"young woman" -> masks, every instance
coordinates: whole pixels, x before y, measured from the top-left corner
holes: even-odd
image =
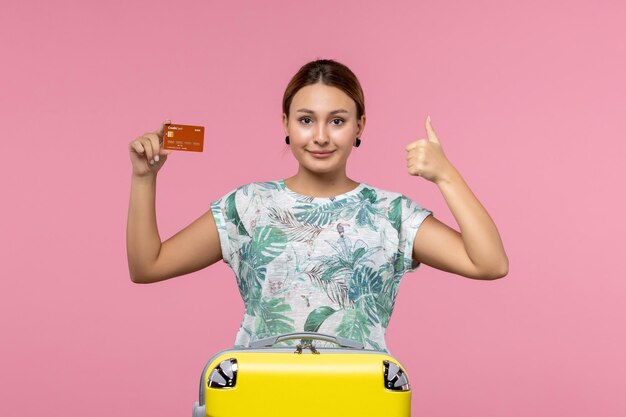
[[[365,124],[364,96],[359,81],[349,68],[334,60],[318,60],[305,64],[289,82],[283,98],[283,123],[287,143],[299,163],[298,172],[289,178],[245,184],[211,203],[211,208],[191,224],[164,242],[160,240],[155,214],[156,175],[171,152],[161,147],[164,125],[133,140],[128,146],[133,169],[127,232],[127,251],[131,281],[138,283],[152,283],[197,271],[222,259],[233,269],[246,308],[234,346],[244,347],[254,340],[274,335],[298,331],[312,331],[346,337],[364,343],[367,349],[387,351],[384,336],[393,308],[400,279],[423,263],[435,268],[474,279],[489,280],[504,277],[508,272],[508,260],[495,224],[445,155],[428,117],[425,123],[427,136],[406,145],[407,173],[425,178],[438,186],[460,228],[460,233],[436,219],[433,214],[402,194],[382,189],[347,177],[346,164],[353,147],[359,147]]]

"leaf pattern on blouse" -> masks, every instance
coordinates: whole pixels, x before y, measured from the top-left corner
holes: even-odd
[[[382,189],[363,183],[353,190],[335,197],[324,198],[301,195],[289,189],[282,180],[244,184],[210,204],[218,231],[224,262],[233,269],[245,308],[244,316],[234,346],[247,347],[252,340],[298,331],[311,331],[340,336],[364,343],[367,349],[388,352],[385,341],[385,332],[391,317],[402,276],[417,269],[419,264],[412,260],[413,239],[418,228],[430,212],[402,194]],[[316,346],[325,346],[324,342],[315,341]],[[281,342],[291,345],[294,341]]]

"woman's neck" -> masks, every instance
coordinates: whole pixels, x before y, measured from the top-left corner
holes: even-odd
[[[285,185],[294,192],[305,195],[317,197],[330,197],[346,193],[356,188],[360,184],[349,178],[343,172],[343,175],[321,175],[317,174],[313,175],[299,171],[297,174],[284,180]]]

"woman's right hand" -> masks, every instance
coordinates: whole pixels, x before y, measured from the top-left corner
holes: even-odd
[[[153,132],[147,132],[133,140],[129,144],[130,157],[134,176],[141,177],[152,175],[156,175],[167,159],[167,156],[173,151],[162,149],[164,126],[172,122],[169,120],[165,120],[160,127],[160,128]]]

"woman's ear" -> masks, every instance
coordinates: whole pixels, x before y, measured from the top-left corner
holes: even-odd
[[[288,136],[288,118],[286,114],[284,112],[282,116],[282,121],[286,136],[287,134]]]
[[[357,135],[355,136],[360,137],[362,134],[365,126],[366,120],[366,119],[365,115],[362,115],[360,119],[360,120],[357,121],[358,130],[357,131]]]

